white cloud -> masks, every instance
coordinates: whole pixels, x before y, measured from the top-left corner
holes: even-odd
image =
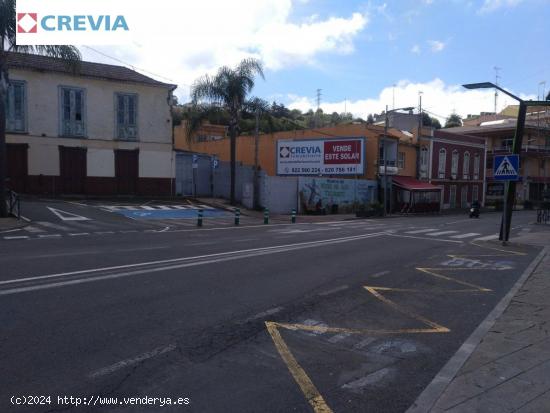
[[[435,53],[440,52],[446,47],[446,43],[436,40],[429,40],[428,43],[430,46],[431,51]]]
[[[245,57],[256,57],[264,62],[266,69],[276,70],[295,65],[315,65],[321,53],[348,54],[354,52],[354,38],[368,25],[368,15],[358,12],[342,17],[330,17],[323,19],[314,15],[297,22],[292,20],[293,5],[297,3],[304,3],[304,0],[239,0],[238,4],[224,0],[203,0],[194,2],[188,1],[157,0],[159,13],[162,13],[163,30],[145,30],[135,37],[135,45],[128,47],[93,47],[104,53],[169,79],[180,86],[176,94],[186,100],[190,84],[205,73],[213,73],[222,65],[232,66]],[[132,14],[137,16],[138,21],[150,22],[150,8],[143,2],[136,2]],[[83,47],[84,58],[112,64],[118,64]]]
[[[416,44],[411,48],[411,52],[415,54],[420,54],[421,50],[419,45],[417,44]]]
[[[419,91],[422,91],[423,109],[433,113],[443,123],[450,114],[454,112],[465,118],[468,114],[478,114],[482,111],[494,111],[494,91],[490,89],[468,90],[459,85],[446,85],[441,79],[437,78],[427,83],[415,83],[405,80],[398,82],[395,87],[395,107],[417,107],[419,100]],[[377,97],[353,101],[323,102],[321,107],[325,113],[343,112],[345,108],[356,116],[365,119],[369,113],[381,113],[387,104],[391,110],[394,89],[391,85],[382,89]],[[303,111],[317,108],[314,99],[289,94],[287,105],[292,109],[299,109]],[[515,104],[514,100],[500,93],[497,106],[499,111],[509,104]],[[518,94],[523,99],[536,99],[535,95]]]
[[[515,7],[524,0],[484,0],[482,7],[478,11],[479,14],[489,13],[505,7]]]

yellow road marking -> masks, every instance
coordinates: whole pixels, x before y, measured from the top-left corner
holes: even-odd
[[[271,322],[265,322],[268,331],[272,338],[276,348],[281,356],[283,360],[311,406],[316,413],[333,413],[332,409],[327,404],[311,380],[292,354],[282,337],[277,328],[278,324]]]
[[[361,328],[357,329],[336,327],[316,326],[294,323],[282,323],[266,321],[266,326],[276,348],[294,379],[299,386],[315,413],[334,413],[328,405],[312,381],[293,355],[278,329],[281,328],[294,331],[307,331],[321,333],[339,333],[377,335],[402,334],[433,333],[449,333],[450,329],[430,320],[423,316],[399,305],[381,294],[381,291],[391,291],[403,293],[415,293],[426,292],[422,290],[385,287],[363,286],[367,291],[376,298],[400,313],[423,323],[432,328],[398,329],[369,329]],[[470,288],[466,289],[440,290],[430,290],[430,292],[444,293],[473,292],[491,292],[492,290],[475,284],[463,281],[438,273],[442,271],[483,270],[492,270],[496,271],[501,269],[475,268],[432,268],[418,267],[417,270],[440,279],[456,283]],[[479,245],[472,241],[471,244],[481,247],[503,252],[507,254],[447,255],[452,258],[480,257],[516,255],[527,255],[526,253],[515,251],[509,251],[483,245]]]

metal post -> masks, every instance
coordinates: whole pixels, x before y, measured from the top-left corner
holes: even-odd
[[[269,210],[270,209],[266,208],[264,210],[264,223],[265,225],[269,224]]]
[[[197,224],[198,227],[202,227],[203,225],[203,209],[199,209],[198,211]]]
[[[255,119],[255,126],[254,149],[254,173],[253,177],[254,181],[253,186],[253,205],[254,209],[258,208],[259,204],[259,110],[260,109],[256,108]]]
[[[384,218],[387,214],[387,164],[388,160],[387,155],[387,150],[386,143],[388,128],[388,107],[386,104],[385,119],[384,133],[383,144],[384,166]]]
[[[502,242],[502,246],[507,244],[507,239],[505,239],[503,231],[505,227],[505,225],[507,214],[508,209],[507,202],[509,190],[509,186],[510,182],[505,180],[504,185],[503,208],[503,212],[501,220],[501,228],[499,238]]]
[[[291,222],[292,224],[296,223],[296,210],[294,209],[292,209]]]
[[[499,239],[503,241],[508,241],[509,239],[512,216],[513,208],[515,203],[516,189],[516,181],[510,181],[506,187],[507,193],[505,197],[505,207],[506,213],[504,214],[504,218],[501,225],[500,235]],[[517,121],[515,136],[514,138],[512,152],[514,154],[521,155],[522,142],[523,138],[527,106],[524,101],[520,101],[519,110]],[[521,157],[520,162],[521,164]]]
[[[235,218],[234,222],[237,227],[240,223],[240,210],[241,209],[237,208],[235,210]]]

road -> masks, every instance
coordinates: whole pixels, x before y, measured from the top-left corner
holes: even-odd
[[[498,214],[484,214],[478,221],[455,215],[397,218],[266,225],[248,220],[245,227],[211,224],[201,229],[188,225],[168,225],[117,218],[83,205],[56,205],[60,209],[89,219],[80,221],[37,215],[40,221],[70,228],[65,231],[34,223],[41,233],[22,231],[0,235],[0,317],[2,332],[0,339],[0,412],[96,411],[101,412],[230,412],[404,412],[528,266],[539,250],[523,246],[502,247],[490,240],[498,230]],[[179,406],[126,405],[122,398],[143,396],[188,400]],[[50,395],[42,405],[12,405],[11,396]],[[512,235],[525,231],[534,213],[516,213]],[[58,403],[57,396],[77,396],[96,407]],[[72,224],[98,225],[99,229],[77,236]],[[106,230],[102,225],[127,225],[129,229]],[[116,405],[104,406],[105,398],[117,397]],[[27,212],[39,214],[37,205],[27,207]]]

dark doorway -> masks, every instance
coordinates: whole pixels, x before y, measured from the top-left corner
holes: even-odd
[[[64,194],[83,194],[85,191],[85,182],[87,174],[87,152],[85,148],[77,148],[60,146],[60,180],[61,192]]]
[[[117,187],[117,193],[121,195],[132,195],[137,193],[137,187],[139,172],[139,150],[115,150],[115,172]]]
[[[28,149],[28,144],[7,144],[7,179],[8,177],[7,186],[8,188],[16,192],[26,192],[27,188],[28,174],[28,157],[27,153]]]

